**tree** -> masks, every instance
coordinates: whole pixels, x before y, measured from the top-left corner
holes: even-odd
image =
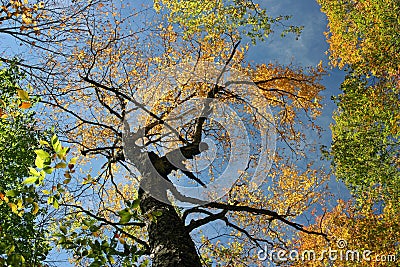
[[[378,77],[387,76],[398,77],[400,69],[399,66],[400,63],[399,58],[400,53],[399,48],[399,11],[400,7],[398,1],[394,0],[390,1],[382,1],[362,0],[358,1],[346,0],[341,1],[329,0],[318,0],[322,10],[328,16],[328,22],[329,32],[326,33],[327,39],[330,46],[330,55],[334,66],[342,67],[349,65],[359,74],[366,75],[371,74]]]
[[[339,109],[334,116],[335,123],[332,127],[333,136],[332,153],[336,176],[347,184],[358,199],[367,199],[374,195],[377,202],[390,198],[395,204],[399,197],[399,173],[398,162],[399,132],[398,121],[399,74],[398,27],[398,11],[400,7],[397,1],[318,1],[328,18],[329,33],[326,33],[330,47],[332,66],[349,67],[349,73],[341,87],[343,93],[336,100]]]
[[[41,22],[45,17],[43,10],[44,6],[44,2],[39,2],[35,4],[30,4],[26,1],[22,2],[22,1],[17,0],[15,1],[10,1],[7,3],[2,2],[0,14],[0,24],[5,25],[0,28],[1,33],[9,34],[18,37],[19,35],[24,36],[24,35],[28,36],[33,34],[38,35],[39,33],[39,26]]]
[[[368,85],[368,80],[352,76],[348,76],[341,86],[343,93],[337,98],[338,110],[334,116],[335,124],[332,128],[333,139],[332,148],[332,154],[334,162],[335,173],[338,178],[344,181],[356,196],[360,199],[370,199],[372,194],[376,202],[384,201],[384,203],[389,201],[393,206],[398,208],[398,202],[400,189],[399,154],[399,116],[398,112],[400,108],[398,99],[399,93],[394,84],[388,81],[380,81],[372,85]]]
[[[300,233],[293,247],[301,257],[293,260],[293,266],[318,266],[325,264],[336,266],[398,266],[399,243],[394,237],[398,231],[399,173],[399,114],[399,79],[398,22],[398,1],[318,1],[328,18],[329,31],[326,35],[330,46],[331,64],[340,68],[346,67],[348,74],[341,86],[342,94],[333,98],[339,107],[333,116],[335,123],[331,126],[333,140],[331,148],[332,163],[334,174],[348,186],[354,199],[349,201],[339,200],[337,206],[320,217],[309,230],[323,228],[328,235],[329,241],[318,238],[311,238]],[[314,252],[318,260],[310,259],[310,252]],[[305,254],[307,259],[302,258]],[[320,254],[325,251],[325,255]]]
[[[16,66],[0,69],[0,86],[1,90],[0,101],[0,197],[0,238],[0,265],[5,266],[38,266],[44,261],[50,248],[45,236],[46,229],[41,217],[44,211],[39,209],[39,197],[34,188],[23,184],[24,179],[29,176],[29,167],[33,166],[35,160],[34,151],[39,145],[40,134],[35,128],[34,112],[28,109],[36,100],[29,97],[28,93],[19,87],[23,77]]]
[[[321,231],[308,231],[295,220],[320,198],[319,187],[329,178],[306,156],[316,148],[308,143],[305,129],[319,130],[313,121],[320,111],[320,93],[324,88],[319,82],[324,72],[321,65],[306,69],[271,64],[249,65],[245,61],[246,44],[241,44],[246,33],[254,40],[272,33],[272,27],[288,17],[269,18],[264,10],[250,1],[210,2],[159,1],[155,11],[147,9],[142,10],[124,3],[109,1],[91,2],[89,6],[83,1],[74,1],[72,11],[65,8],[66,16],[71,11],[75,16],[69,15],[68,25],[79,25],[74,29],[50,28],[49,36],[65,36],[63,42],[51,42],[52,52],[37,50],[37,56],[44,56],[42,68],[32,68],[32,83],[45,107],[42,114],[61,125],[60,139],[74,147],[84,157],[79,162],[80,166],[98,160],[97,172],[64,172],[64,178],[57,180],[49,198],[57,193],[59,206],[64,214],[62,222],[56,221],[58,244],[74,253],[77,264],[89,263],[93,266],[131,266],[139,261],[146,266],[150,260],[152,266],[198,266],[210,264],[215,259],[239,266],[258,259],[254,249],[284,245],[289,231],[294,230],[324,236]],[[209,191],[211,198],[190,195],[179,190],[179,183],[186,178],[184,185],[203,187],[217,180],[229,166],[231,158],[239,157],[242,152],[244,159],[236,170],[232,185],[222,191],[226,194],[218,198],[212,198],[214,191]],[[210,238],[204,233],[202,249],[198,252],[192,237],[202,225],[217,225],[221,221],[226,229],[226,238]],[[207,150],[218,156],[204,172],[189,167],[189,163],[200,164]],[[228,117],[229,113],[219,112],[220,117],[210,116],[218,105],[235,110],[237,117]],[[180,113],[195,103],[200,103],[180,121]],[[248,145],[236,131],[254,139]],[[300,28],[288,27],[282,31],[298,33]],[[270,144],[278,143],[275,154],[273,146],[265,148],[265,144],[271,140]],[[200,24],[198,18],[209,18],[210,14],[217,16]],[[153,16],[160,19],[153,21],[145,20]],[[178,12],[185,7],[190,13]],[[235,255],[231,260],[227,251]],[[233,150],[242,144],[243,149]],[[136,116],[135,111],[143,112]],[[270,105],[273,113],[268,111]]]
[[[365,206],[360,209],[356,204],[351,201],[347,202],[340,200],[335,208],[321,216],[314,225],[310,226],[310,230],[322,227],[328,235],[331,242],[328,242],[324,239],[300,234],[300,238],[295,244],[293,248],[297,249],[300,256],[298,261],[294,262],[289,266],[321,266],[321,264],[332,264],[332,266],[397,266],[399,249],[396,236],[399,230],[399,222],[391,202],[382,210],[373,207],[374,202],[373,198],[365,201]],[[307,251],[315,251],[315,258],[310,258],[309,254],[303,254]],[[302,260],[302,255],[305,255],[305,260]],[[329,250],[334,251],[329,255]],[[325,251],[324,255],[321,254]]]

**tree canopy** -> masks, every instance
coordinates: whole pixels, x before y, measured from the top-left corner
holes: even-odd
[[[0,15],[0,34],[15,38],[26,51],[17,63],[25,75],[29,94],[15,85],[21,76],[16,69],[4,69],[1,75],[9,88],[1,102],[5,139],[15,146],[1,151],[5,179],[0,192],[8,229],[16,227],[24,238],[31,239],[26,230],[38,240],[37,247],[28,247],[16,254],[9,243],[0,243],[4,259],[11,265],[24,258],[28,267],[43,261],[51,245],[70,253],[72,263],[78,266],[245,266],[259,264],[282,264],[272,258],[262,263],[258,253],[280,248],[322,248],[338,234],[348,239],[353,228],[360,234],[376,220],[382,222],[365,235],[352,239],[354,247],[367,245],[363,238],[372,236],[374,231],[380,231],[375,240],[395,231],[398,194],[398,82],[396,5],[394,1],[319,1],[329,20],[328,38],[333,66],[348,67],[352,70],[342,85],[343,94],[336,98],[338,109],[334,116],[332,155],[334,174],[346,183],[358,201],[358,206],[342,202],[323,216],[313,211],[325,205],[330,174],[321,165],[318,139],[322,130],[315,119],[321,114],[323,87],[321,81],[326,72],[321,63],[306,68],[276,63],[252,63],[247,56],[248,48],[274,34],[301,34],[302,26],[289,25],[290,15],[270,16],[269,9],[248,0],[220,1],[189,1],[159,0],[142,5],[125,1],[76,1],[14,2],[3,4]],[[45,220],[47,243],[38,216],[40,211],[53,217]],[[397,248],[391,239],[376,250],[394,252]],[[39,101],[35,114],[27,112],[33,103]],[[18,217],[27,220],[29,226],[18,226]],[[8,64],[13,56],[5,53],[1,60]],[[9,114],[19,114],[17,127]],[[56,133],[44,134],[52,125]],[[382,199],[384,211],[376,209]],[[6,238],[13,238],[12,232],[4,232]],[[34,252],[35,257],[24,256]]]
[[[332,126],[333,138],[332,154],[337,177],[345,182],[360,199],[369,199],[372,193],[376,202],[389,198],[396,203],[399,197],[399,153],[399,72],[400,68],[398,47],[399,7],[398,1],[320,1],[322,10],[327,14],[329,31],[326,33],[330,47],[331,58],[334,66],[348,66],[349,72],[341,87],[343,93],[336,98],[338,109],[334,117],[336,123]]]
[[[371,74],[375,76],[384,76],[388,75],[395,76],[399,76],[399,46],[399,19],[399,5],[397,0],[384,0],[380,1],[366,0],[355,1],[351,0],[336,1],[334,0],[318,0],[321,6],[322,11],[327,15],[329,23],[328,24],[329,30],[326,34],[330,47],[330,53],[332,60],[334,66],[344,67],[346,65],[350,65],[355,71],[365,75]]]
[[[317,227],[325,228],[328,235],[337,244],[333,244],[321,239],[313,239],[302,235],[296,247],[303,251],[320,251],[325,248],[335,249],[343,253],[352,252],[350,260],[348,254],[334,260],[334,266],[397,266],[399,248],[396,236],[399,198],[399,118],[399,54],[398,47],[399,5],[398,1],[319,1],[323,12],[327,14],[329,30],[326,34],[330,47],[331,62],[333,66],[345,67],[348,72],[341,86],[342,94],[333,98],[338,107],[333,116],[331,153],[333,170],[336,177],[345,183],[355,199],[350,201],[340,200],[334,209],[326,212],[310,229]],[[304,262],[299,261],[294,265],[303,266]],[[309,262],[309,266],[318,266],[315,262]],[[367,252],[368,256],[360,255]]]

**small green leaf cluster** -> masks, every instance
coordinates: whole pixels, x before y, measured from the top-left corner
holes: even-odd
[[[139,209],[140,199],[135,199],[134,201],[130,202],[131,201],[126,201],[127,207],[119,211],[118,210],[118,215],[120,218],[119,224],[125,224],[129,222],[132,218],[138,219],[140,215],[139,214]]]
[[[124,234],[117,231],[112,232],[96,220],[82,214],[81,213],[78,220],[68,220],[60,225],[58,233],[54,236],[58,238],[57,244],[63,248],[72,252],[77,262],[85,261],[88,266],[95,267],[114,265],[126,267],[137,266],[136,264],[140,257],[145,253],[136,244],[132,244],[125,241]],[[143,267],[148,265],[143,263]]]
[[[178,24],[184,31],[184,37],[187,38],[197,33],[205,34],[207,39],[213,39],[222,35],[238,35],[242,37],[248,36],[254,44],[258,40],[264,41],[273,31],[273,25],[281,25],[284,29],[282,34],[292,33],[299,35],[303,27],[291,26],[286,27],[282,22],[290,19],[290,16],[282,16],[272,17],[267,14],[267,11],[252,1],[246,0],[220,1],[189,1],[167,0],[154,1],[154,7],[157,12],[162,12],[169,22]]]
[[[70,149],[69,147],[63,147],[59,139],[54,133],[49,142],[41,139],[39,142],[42,148],[34,151],[36,155],[35,164],[36,168],[29,167],[29,172],[30,176],[23,181],[23,184],[34,184],[37,186],[44,184],[44,180],[47,174],[52,174],[57,169],[65,169],[64,175],[65,179],[63,183],[65,185],[69,184],[72,178],[71,174],[75,172],[74,168],[78,158],[73,156],[67,163],[67,155]],[[59,203],[62,197],[62,195],[66,190],[62,184],[58,183],[52,187],[51,191],[46,189],[41,191],[45,195],[50,195],[47,199],[47,204],[52,206],[57,209],[59,208]]]

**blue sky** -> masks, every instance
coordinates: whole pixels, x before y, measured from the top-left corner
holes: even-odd
[[[261,43],[251,49],[249,56],[257,58],[257,61],[264,61],[263,63],[278,61],[282,64],[287,64],[292,63],[303,66],[316,65],[323,58],[326,63],[326,56],[324,53],[328,48],[323,32],[327,30],[325,14],[321,13],[318,5],[315,0],[267,0],[265,1],[259,1],[261,6],[266,8],[271,16],[286,15],[292,15],[292,19],[284,23],[289,25],[300,25],[304,26],[304,30],[297,41],[293,35],[289,35],[284,38],[280,38],[279,33],[272,36],[263,43]]]
[[[331,141],[331,131],[329,127],[333,122],[332,115],[336,107],[330,97],[340,94],[340,85],[344,78],[345,72],[331,68],[328,63],[328,56],[326,53],[328,46],[324,33],[328,30],[326,16],[320,11],[320,7],[315,0],[266,0],[264,1],[258,1],[262,7],[266,8],[271,16],[286,15],[292,15],[292,19],[287,22],[288,25],[300,25],[305,26],[301,35],[296,41],[295,36],[290,34],[283,38],[280,37],[279,32],[271,36],[264,42],[250,48],[248,54],[249,59],[254,61],[254,63],[272,63],[277,62],[281,64],[291,64],[302,67],[315,66],[322,60],[328,74],[323,78],[322,84],[327,88],[322,92],[323,100],[323,108],[321,116],[317,120],[318,123],[325,131],[322,136],[322,143],[329,148]],[[347,199],[349,195],[347,188],[333,177],[329,185],[331,190],[337,198]]]

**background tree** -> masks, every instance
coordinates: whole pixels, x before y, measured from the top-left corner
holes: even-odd
[[[336,254],[331,254],[331,259],[329,259],[329,253],[325,254],[322,260],[311,260],[306,257],[306,260],[300,260],[296,262],[291,262],[291,266],[319,266],[332,262],[334,266],[397,266],[399,248],[397,244],[397,234],[399,230],[399,222],[391,202],[383,208],[374,208],[374,199],[370,199],[365,201],[365,205],[360,209],[356,203],[340,200],[334,209],[321,216],[310,229],[318,229],[322,227],[329,237],[330,241],[317,237],[300,234],[300,240],[296,241],[294,246],[298,251],[300,256],[306,251],[311,250],[315,251],[316,258],[321,256],[322,251],[337,250]],[[347,251],[356,252],[351,254],[346,255]]]
[[[399,144],[399,118],[398,114],[399,80],[399,75],[398,26],[398,11],[400,7],[398,1],[318,1],[321,5],[321,9],[327,15],[329,30],[326,34],[330,45],[331,61],[333,66],[348,67],[350,71],[341,88],[344,93],[337,98],[338,110],[334,117],[336,123],[332,126],[333,136],[332,152],[336,176],[347,184],[360,199],[369,198],[369,194],[374,194],[377,202],[383,199],[390,198],[396,203],[399,197],[399,156],[398,152]]]
[[[348,243],[342,249],[356,250],[361,253],[366,250],[373,251],[370,261],[337,260],[332,262],[333,266],[398,266],[399,244],[395,237],[398,223],[396,218],[399,210],[399,120],[399,86],[398,15],[399,5],[398,1],[318,1],[328,18],[329,32],[326,33],[330,46],[331,60],[333,66],[345,67],[349,72],[341,86],[342,94],[334,98],[338,108],[333,117],[335,122],[332,126],[332,143],[331,152],[335,176],[347,185],[356,201],[347,202],[341,201],[333,210],[328,212],[316,222],[315,227],[324,227],[331,240],[341,239]],[[302,250],[313,249],[318,252],[328,248],[337,249],[337,244],[318,239],[312,239],[301,235],[297,246]],[[317,262],[306,262],[311,266],[317,266]],[[298,262],[299,266],[305,262]]]
[[[372,85],[368,85],[368,79],[349,76],[342,84],[343,93],[337,98],[338,110],[334,116],[335,124],[332,128],[333,139],[332,150],[335,172],[338,178],[343,180],[360,200],[373,198],[377,202],[392,203],[395,209],[400,198],[399,145],[400,136],[399,125],[399,92],[394,84],[389,81],[379,81]]]
[[[39,197],[34,187],[22,184],[25,178],[29,176],[29,167],[34,166],[35,156],[34,150],[39,146],[40,133],[35,128],[34,112],[30,109],[30,105],[38,100],[31,99],[26,91],[21,88],[20,84],[23,78],[17,67],[13,66],[9,68],[3,67],[0,71],[0,86],[1,90],[0,101],[0,198],[0,265],[5,266],[37,266],[43,263],[50,248],[46,236],[46,229],[45,224],[42,220],[43,210],[39,209]]]
[[[399,4],[397,0],[382,1],[362,0],[358,1],[348,0],[341,1],[327,0],[319,0],[317,1],[321,6],[321,10],[328,16],[328,22],[329,32],[326,33],[327,39],[330,46],[330,53],[333,65],[341,68],[349,64],[355,70],[357,74],[367,75],[371,74],[378,77],[385,76],[390,76],[395,77],[399,75],[399,57],[400,53],[399,48]]]

